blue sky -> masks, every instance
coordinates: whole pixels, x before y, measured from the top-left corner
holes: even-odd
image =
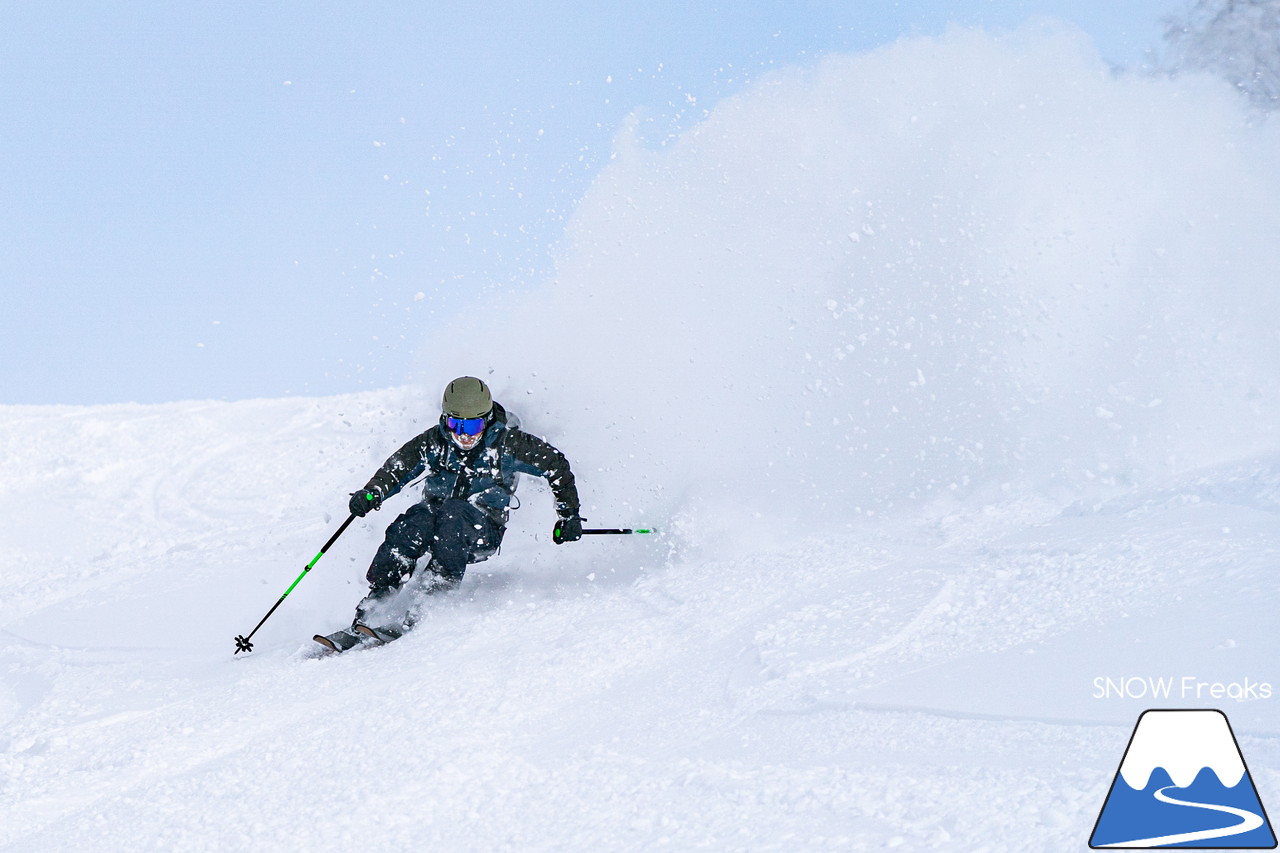
[[[643,2],[524,4],[286,2],[245,4],[133,3],[6,4],[0,14],[0,219],[5,249],[0,255],[0,403],[91,403],[331,394],[409,381],[434,333],[497,289],[536,285],[552,268],[551,250],[576,202],[609,156],[611,139],[629,114],[638,113],[645,140],[657,145],[769,69],[943,30],[949,22],[1006,29],[1040,14],[1072,21],[1092,35],[1105,59],[1134,66],[1160,41],[1160,17],[1182,7],[1173,2],[827,2],[710,4]]]

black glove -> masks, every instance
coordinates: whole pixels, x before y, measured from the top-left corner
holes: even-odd
[[[381,495],[375,491],[363,489],[352,493],[348,508],[353,516],[363,517],[371,510],[376,510],[380,508],[382,501]]]
[[[553,540],[556,545],[581,540],[583,533],[582,520],[577,514],[560,518],[553,531]]]

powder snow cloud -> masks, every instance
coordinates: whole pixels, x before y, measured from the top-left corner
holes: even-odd
[[[1162,475],[1256,452],[1275,440],[1277,347],[1275,269],[1280,267],[1280,138],[1227,85],[1203,75],[1174,79],[1110,70],[1081,32],[1059,25],[1036,25],[1002,35],[959,29],[771,74],[668,145],[648,146],[630,126],[618,135],[615,157],[580,203],[564,237],[556,278],[456,329],[454,339],[425,358],[431,375],[491,369],[499,390],[533,426],[585,455],[603,501],[671,504],[701,493],[746,498],[825,519],[1014,482],[1070,491],[1085,484]]]

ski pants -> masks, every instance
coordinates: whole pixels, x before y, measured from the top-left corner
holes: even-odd
[[[387,529],[384,541],[376,553],[366,576],[375,594],[397,588],[414,572],[418,560],[430,552],[432,558],[430,568],[448,584],[454,585],[462,579],[468,564],[486,559],[497,551],[505,530],[502,524],[464,500],[448,499],[419,503],[400,515]]]

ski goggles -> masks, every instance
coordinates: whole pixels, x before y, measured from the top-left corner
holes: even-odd
[[[471,418],[458,418],[451,416],[447,416],[445,421],[447,429],[454,433],[459,435],[474,436],[482,432],[487,422],[487,417]]]

